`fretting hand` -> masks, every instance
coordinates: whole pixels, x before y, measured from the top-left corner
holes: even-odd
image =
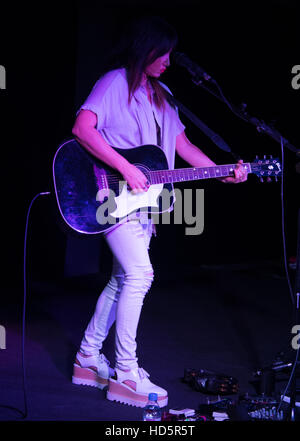
[[[219,178],[219,179],[221,182],[226,183],[232,183],[234,184],[243,182],[247,180],[248,173],[247,172],[247,171],[243,165],[243,160],[240,160],[237,162],[237,166],[234,170],[234,177],[228,176],[229,177]]]

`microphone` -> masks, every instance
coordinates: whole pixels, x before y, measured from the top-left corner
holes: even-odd
[[[210,75],[206,73],[203,69],[194,62],[186,55],[183,53],[177,52],[173,52],[173,57],[176,63],[181,66],[186,68],[194,77],[200,77],[205,80],[210,81],[212,79]]]

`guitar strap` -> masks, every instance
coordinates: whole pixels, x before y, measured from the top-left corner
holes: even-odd
[[[172,95],[169,92],[165,91],[167,96],[167,100],[171,106],[175,106],[193,123],[221,149],[232,154],[237,160],[240,159],[239,156],[232,152],[232,151],[228,144],[216,133],[212,130],[192,112]]]

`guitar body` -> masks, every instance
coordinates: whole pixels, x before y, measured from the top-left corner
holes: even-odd
[[[173,185],[169,183],[152,184],[148,191],[134,195],[127,189],[127,185],[122,180],[122,176],[116,171],[90,154],[75,140],[71,139],[60,146],[55,155],[53,163],[53,173],[54,187],[59,210],[62,217],[66,224],[74,230],[80,233],[91,234],[99,234],[112,228],[129,214],[139,210],[149,213],[160,213],[169,209],[174,204],[173,191]],[[161,148],[153,145],[147,145],[129,149],[114,149],[120,154],[136,166],[144,173],[155,170],[168,170],[167,158]],[[163,206],[160,196],[164,189],[171,193],[170,204]]]

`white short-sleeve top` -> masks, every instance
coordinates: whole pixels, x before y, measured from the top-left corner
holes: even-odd
[[[185,127],[180,120],[176,109],[166,103],[164,109],[159,109],[155,104],[153,98],[150,102],[147,96],[147,92],[145,86],[140,86],[135,92],[129,105],[128,102],[128,86],[125,68],[120,68],[108,72],[99,78],[85,101],[79,109],[77,113],[81,110],[89,110],[95,113],[97,117],[97,129],[110,146],[122,149],[126,149],[148,144],[152,144],[157,145],[157,123],[160,129],[161,146],[167,158],[169,169],[174,169],[175,157],[176,136],[184,131]],[[171,93],[166,84],[159,82],[167,91]]]

